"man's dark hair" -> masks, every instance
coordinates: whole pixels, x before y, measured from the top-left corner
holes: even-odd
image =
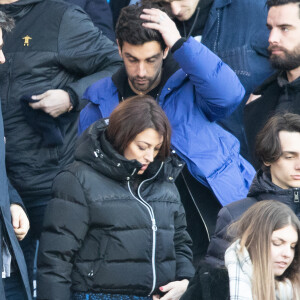
[[[300,1],[298,0],[267,0],[266,4],[268,8],[269,9],[274,6],[278,6],[283,5],[294,3],[298,3],[299,7],[299,19],[300,17]]]
[[[13,19],[8,17],[4,12],[0,11],[0,28],[5,31],[7,32],[11,31],[14,26],[14,21]]]
[[[283,114],[278,114],[270,118],[266,124],[261,131],[257,135],[255,148],[257,157],[262,164],[262,168],[265,170],[270,169],[263,164],[265,163],[272,163],[278,160],[282,154],[281,143],[280,144],[279,131],[296,132],[300,132],[300,115],[296,114],[288,113]]]
[[[132,5],[127,6],[122,9],[115,29],[116,35],[120,48],[122,49],[123,43],[126,42],[133,45],[141,45],[147,42],[156,41],[161,45],[162,50],[165,50],[166,45],[160,32],[156,30],[143,27],[142,23],[148,22],[141,19],[140,16],[145,8],[156,8],[166,12],[166,10],[158,3],[151,3],[151,1],[144,1],[143,3],[139,3]]]

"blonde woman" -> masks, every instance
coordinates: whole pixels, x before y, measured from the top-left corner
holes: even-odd
[[[225,254],[225,264],[228,270],[230,287],[230,300],[300,300],[300,255],[299,244],[300,224],[299,220],[290,208],[286,205],[276,201],[268,200],[259,202],[248,209],[244,214],[241,219],[232,225],[229,230],[237,239],[227,250]]]

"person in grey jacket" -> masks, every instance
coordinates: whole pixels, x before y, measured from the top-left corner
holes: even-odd
[[[32,277],[34,255],[37,241],[39,237],[45,208],[51,197],[51,188],[54,177],[63,167],[73,161],[74,144],[77,136],[77,120],[82,104],[80,99],[85,89],[94,82],[115,72],[122,63],[117,51],[116,45],[94,26],[91,20],[81,8],[62,1],[50,0],[0,0],[0,9],[15,19],[15,27],[12,33],[4,36],[4,49],[7,60],[5,64],[0,66],[0,71],[2,110],[6,136],[6,157],[8,177],[21,196],[27,209],[31,225],[30,231],[22,243],[30,277]]]
[[[224,266],[224,253],[230,244],[233,237],[227,234],[227,229],[230,224],[239,219],[242,214],[250,207],[258,201],[267,200],[277,200],[289,206],[300,219],[300,201],[299,197],[300,185],[300,116],[296,114],[286,113],[287,114],[276,115],[270,119],[257,136],[256,147],[257,156],[262,164],[262,168],[257,173],[250,188],[247,198],[232,203],[222,208],[219,213],[215,232],[209,245],[206,257],[206,261],[214,266]]]

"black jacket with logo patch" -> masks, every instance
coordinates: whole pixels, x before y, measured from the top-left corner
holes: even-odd
[[[146,296],[171,281],[191,278],[194,273],[192,262],[191,240],[186,231],[186,223],[184,209],[174,182],[184,164],[174,155],[163,163],[158,160],[151,163],[143,175],[142,181],[138,180],[136,174],[142,164],[134,160],[127,160],[115,151],[105,137],[106,124],[101,120],[91,125],[79,139],[75,155],[75,161],[57,176],[53,185],[54,199],[50,201],[45,215],[44,228],[40,242],[38,262],[38,299],[68,300],[72,291],[136,295]],[[139,185],[134,184],[138,181]]]
[[[27,207],[43,204],[51,197],[51,189],[52,181],[58,171],[73,160],[74,143],[77,135],[77,124],[79,100],[87,87],[94,82],[104,77],[111,76],[121,64],[116,45],[103,35],[93,24],[88,16],[79,7],[68,4],[62,1],[48,0],[20,0],[11,4],[0,5],[0,9],[4,11],[15,19],[16,25],[13,31],[4,36],[4,51],[6,58],[6,63],[0,66],[1,98],[6,140],[6,156],[8,176],[22,197]],[[43,93],[51,89],[63,89],[68,92],[76,108],[70,113],[59,116],[63,125],[61,129],[64,140],[63,144],[59,146],[44,146],[42,137],[33,126],[29,125],[22,109],[20,100],[23,95],[34,95]]]

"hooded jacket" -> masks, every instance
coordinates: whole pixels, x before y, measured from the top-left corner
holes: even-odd
[[[253,167],[239,154],[239,143],[237,139],[218,125],[216,121],[232,112],[239,104],[244,95],[244,90],[234,72],[206,47],[190,37],[182,46],[173,53],[173,57],[177,61],[181,68],[169,77],[157,98],[158,102],[165,112],[172,126],[172,147],[181,158],[185,161],[190,172],[200,182],[212,190],[223,206],[231,202],[245,197],[255,174]],[[111,78],[106,78],[97,82],[87,89],[83,97],[91,102],[82,110],[80,117],[79,133],[101,117],[108,117],[119,102],[119,91]]]
[[[61,118],[68,119],[61,130],[65,136],[63,145],[59,146],[47,147],[43,146],[42,136],[33,127],[29,125],[22,110],[20,100],[23,95],[37,95],[51,89],[63,89],[68,92],[74,105],[78,109],[80,99],[84,91],[91,83],[115,72],[121,63],[116,46],[97,29],[82,9],[62,1],[48,0],[20,0],[11,4],[0,5],[0,9],[15,19],[16,25],[11,33],[5,34],[3,51],[6,57],[6,63],[0,66],[1,98],[6,140],[6,157],[8,176],[22,197],[27,207],[44,204],[50,198],[52,180],[61,168],[73,160],[74,144],[76,137],[78,111],[74,109],[71,113],[62,115]]]
[[[75,161],[56,177],[53,185],[54,199],[49,203],[45,217],[44,228],[40,242],[38,265],[38,299],[68,300],[72,292],[84,292],[138,295],[144,296],[152,294],[160,286],[172,281],[191,278],[194,273],[192,263],[191,240],[186,231],[185,214],[174,181],[184,164],[174,155],[164,163],[157,160],[150,164],[145,173],[145,177],[135,192],[134,187],[141,164],[135,160],[129,161],[115,151],[105,137],[106,122],[100,120],[92,125],[80,138],[75,154]]]
[[[257,173],[250,188],[247,198],[241,200],[230,204],[222,208],[219,213],[215,232],[209,245],[206,257],[206,261],[213,265],[224,265],[224,255],[226,250],[230,245],[233,238],[226,233],[229,225],[240,218],[243,213],[252,205],[259,201],[266,200],[277,200],[289,206],[300,219],[300,203],[299,196],[300,188],[283,189],[272,183],[270,175],[260,170]]]

